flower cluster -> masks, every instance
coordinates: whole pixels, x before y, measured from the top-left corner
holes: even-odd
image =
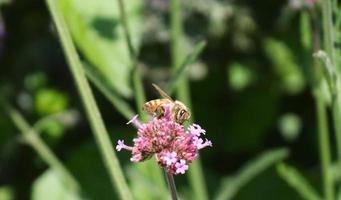
[[[127,124],[131,123],[138,129],[137,136],[133,141],[134,145],[132,147],[125,145],[123,140],[119,140],[116,148],[118,152],[124,149],[132,152],[131,162],[139,162],[150,158],[155,154],[159,165],[167,170],[168,173],[177,174],[184,174],[188,168],[188,164],[197,158],[199,150],[212,145],[211,141],[202,139],[201,136],[205,135],[206,131],[196,124],[191,124],[186,132],[183,126],[175,122],[172,118],[170,105],[166,104],[163,107],[165,111],[164,115],[159,118],[155,117],[147,123],[143,124],[138,121],[137,116],[133,117]]]

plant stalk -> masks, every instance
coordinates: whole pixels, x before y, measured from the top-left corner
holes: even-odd
[[[117,192],[121,200],[129,200],[133,199],[124,176],[118,160],[102,118],[89,84],[86,78],[84,70],[73,42],[69,31],[61,13],[59,10],[55,0],[46,0],[50,12],[57,29],[61,44],[70,67],[71,72],[76,84],[83,103],[85,107],[85,109],[92,131],[94,135],[105,165],[108,171],[111,182],[113,187]]]
[[[324,0],[322,4],[323,29],[324,37],[323,36],[324,42],[324,47],[326,51],[330,58],[332,65],[335,66],[337,72],[339,75],[341,71],[340,66],[338,69],[337,67],[336,51],[334,46],[335,42],[335,28],[333,25],[332,2],[329,0]],[[331,92],[333,96],[331,108],[332,108],[333,120],[334,129],[336,136],[337,153],[338,157],[338,161],[341,162],[341,122],[340,124],[341,116],[341,100],[340,91],[341,87],[340,84],[340,80],[338,80],[340,76],[337,76],[338,78],[336,82],[336,91]]]
[[[175,182],[172,174],[171,174],[166,171],[165,170],[165,174],[166,178],[170,193],[171,193],[172,200],[178,200],[176,188]]]
[[[139,71],[138,66],[138,59],[136,50],[134,48],[131,37],[130,31],[128,25],[128,17],[125,8],[124,0],[118,0],[120,15],[121,20],[122,22],[124,33],[124,37],[125,37],[128,48],[129,54],[132,61],[133,68],[132,72],[132,76],[134,91],[135,92],[136,104],[138,111],[139,114],[142,120],[146,120],[147,116],[146,115],[142,110],[142,106],[146,101],[145,94],[143,89],[142,78]]]
[[[323,101],[321,92],[319,89],[315,91],[315,97],[318,126],[318,136],[319,140],[320,156],[322,172],[323,186],[324,195],[326,200],[334,200],[334,190],[333,181],[331,175],[332,174],[328,172],[331,166],[330,145],[328,134],[328,124],[327,119],[326,106],[324,102]]]
[[[324,47],[327,53],[328,54],[333,65],[337,68],[336,61],[335,49],[334,45],[335,41],[334,28],[333,23],[332,4],[331,0],[325,0],[323,1],[322,2],[322,17],[323,19]],[[340,108],[341,101],[339,93],[340,87],[337,85],[335,93],[333,95],[332,107],[334,124],[334,128],[337,140],[338,160],[341,161],[341,125],[338,120],[341,118],[340,113],[341,115]],[[340,67],[335,71],[339,72],[341,71]],[[339,84],[341,83],[337,82],[336,84]]]
[[[334,200],[334,187],[332,178],[329,172],[331,165],[331,154],[329,137],[329,133],[327,111],[327,106],[325,100],[323,99],[322,88],[322,75],[321,66],[319,66],[318,62],[314,61],[312,63],[313,68],[312,75],[313,75],[312,82],[312,90],[315,101],[315,105],[317,118],[318,134],[319,148],[321,168],[322,172],[323,190],[325,200]],[[315,15],[312,18],[313,31],[312,44],[313,52],[317,52],[320,48],[320,24],[318,19]]]
[[[143,88],[143,84],[141,74],[138,67],[138,55],[136,50],[134,49],[128,24],[128,16],[126,12],[125,7],[124,0],[118,0],[120,16],[122,23],[127,46],[128,46],[129,55],[133,65],[132,78],[135,95],[136,106],[140,117],[142,121],[146,121],[148,117],[144,111],[143,113],[143,106],[146,101],[145,93]],[[153,179],[160,185],[160,190],[166,190],[166,186],[164,180],[162,176],[162,170],[159,168],[154,159],[146,162],[146,167],[151,170],[153,175]]]
[[[171,21],[171,56],[173,71],[175,72],[181,68],[181,64],[183,59],[183,54],[181,45],[182,43],[182,38],[183,32],[181,10],[181,0],[171,0],[171,17],[170,15]],[[194,194],[194,199],[203,200],[207,200],[208,196],[203,175],[202,167],[201,166],[200,160],[199,158],[191,164],[191,168],[188,173],[188,176],[191,187]],[[179,78],[177,87],[176,88],[177,98],[190,108],[191,108],[191,102],[189,90],[189,84],[184,73],[183,76]],[[193,121],[193,115],[192,118]]]
[[[335,39],[334,32],[333,19],[332,8],[332,4],[331,0],[323,0],[322,3],[322,14],[323,26],[323,30],[324,38],[323,36],[324,42],[324,47],[327,53],[331,59],[332,63],[335,64],[335,51],[334,47]]]
[[[24,118],[21,113],[14,109],[10,109],[9,114],[16,127],[20,130],[20,132],[24,137],[25,139],[39,155],[47,164],[61,176],[61,180],[65,183],[67,188],[72,190],[78,192],[80,191],[80,187],[78,182],[75,178],[71,173],[63,164],[57,157],[40,137],[36,130],[32,128]]]

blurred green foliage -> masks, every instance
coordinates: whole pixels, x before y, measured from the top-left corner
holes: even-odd
[[[60,112],[64,110],[68,107],[68,101],[67,96],[59,91],[51,89],[41,89],[36,92],[36,94],[34,98],[35,109],[38,113],[38,114],[42,116],[55,113]]]
[[[285,114],[280,118],[278,123],[279,129],[282,135],[285,139],[289,141],[293,141],[298,137],[300,132],[302,128],[302,123],[300,118],[295,114],[291,113],[286,113],[288,114]]]
[[[116,1],[108,0],[91,1],[73,0],[64,0],[62,1],[58,1],[75,40],[82,52],[96,69],[104,78],[106,84],[115,89],[120,94],[126,97],[130,97],[132,95],[132,91],[129,80],[132,67],[132,63],[129,56],[123,33],[121,20],[119,19],[118,4]],[[129,16],[129,27],[133,33],[132,37],[133,43],[136,47],[139,45],[142,34],[142,25],[143,21],[142,8],[142,2],[137,0],[130,0],[127,4],[126,9]]]
[[[79,200],[83,199],[79,197],[79,194],[73,192],[64,187],[63,183],[58,175],[52,170],[48,170],[43,173],[43,174],[39,176],[33,184],[32,191],[32,195],[31,199],[34,200],[44,200],[48,199],[55,200],[63,199],[68,200]]]
[[[291,166],[297,166],[314,187],[320,183],[317,151],[316,126],[311,92],[306,86],[310,80],[308,72],[312,57],[305,51],[311,47],[309,30],[308,11],[295,8],[285,1],[251,1],[187,0],[183,2],[183,9],[185,40],[182,45],[184,52],[191,52],[199,41],[205,40],[207,44],[200,56],[184,71],[189,75],[195,120],[207,130],[207,137],[211,139],[214,146],[201,154],[210,197],[216,197],[219,188],[235,199],[264,199],[264,194],[270,199],[302,199],[299,193],[291,188],[306,181],[298,171],[286,165],[281,165],[276,169],[271,166],[286,157]],[[4,35],[0,33],[0,168],[0,199],[67,199],[114,199],[118,196],[113,192],[99,153],[89,129],[82,106],[59,45],[55,29],[43,1],[27,0],[23,1],[0,1],[0,25],[5,27]],[[136,133],[125,125],[128,117],[134,113],[133,102],[128,98],[134,95],[131,85],[131,64],[123,34],[116,1],[108,0],[93,1],[89,0],[64,0],[58,1],[76,43],[90,80],[94,83],[94,92],[113,141],[122,138],[129,142]],[[157,98],[156,93],[152,91],[151,82],[162,84],[172,79],[170,65],[169,1],[157,0],[128,0],[126,5],[133,42],[139,53],[139,63],[148,99]],[[20,109],[44,140],[77,178],[84,191],[84,196],[69,192],[50,168],[41,162],[36,153],[21,143],[22,139],[10,121],[4,107],[3,99]],[[151,172],[142,165],[131,164],[127,154],[120,154],[120,159],[136,199],[165,199],[167,192],[160,189],[158,183],[151,182]],[[186,179],[178,175],[176,180],[181,197],[192,198]],[[266,149],[285,146],[293,152],[288,157],[284,152],[270,151],[258,160],[253,159]],[[331,100],[327,82],[323,82],[327,99]],[[116,108],[104,98],[114,93],[116,98],[110,100]],[[62,115],[71,109],[75,109],[76,115]],[[256,160],[244,167],[248,160]],[[307,36],[299,37],[302,32]]]
[[[264,48],[266,53],[268,57],[271,61],[274,67],[274,71],[279,77],[283,82],[283,86],[286,91],[291,94],[296,94],[302,91],[305,85],[305,81],[301,70],[297,64],[294,56],[290,49],[286,45],[284,42],[278,41],[274,39],[266,39],[264,42]]]
[[[252,76],[253,76],[252,72],[246,67],[244,65],[237,63],[232,63],[230,67],[229,65],[228,72],[229,85],[230,85],[232,89],[239,91],[244,89],[249,85],[250,85],[253,78]]]
[[[3,186],[1,187],[0,188],[0,199],[5,200],[10,200],[14,199],[13,189],[11,187],[7,186]]]

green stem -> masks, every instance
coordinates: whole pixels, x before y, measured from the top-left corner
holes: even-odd
[[[147,116],[145,112],[143,112],[143,106],[146,101],[146,100],[143,87],[142,80],[142,79],[139,72],[138,68],[136,67],[137,68],[133,69],[133,82],[135,93],[136,104],[138,111],[140,117],[142,121],[146,121],[148,117]]]
[[[58,8],[55,0],[46,0],[49,9],[57,29],[64,52],[67,58],[72,75],[75,81],[80,95],[83,103],[85,107],[85,110],[97,143],[100,149],[100,152],[110,176],[113,188],[118,192],[120,199],[127,200],[132,199],[132,195],[128,187],[118,160],[116,154],[114,150],[107,131],[100,113],[95,101],[94,97],[89,84],[86,78],[85,73],[68,29],[64,20]]]
[[[195,61],[202,51],[206,45],[206,41],[202,41],[195,46],[193,51],[184,59],[180,66],[180,67],[177,68],[173,74],[173,75],[169,81],[167,86],[166,89],[168,95],[172,95],[174,89],[178,84],[179,78],[180,80],[184,73],[185,75],[185,70],[191,63]]]
[[[334,42],[335,44],[334,29],[332,15],[332,4],[330,0],[323,0],[322,3],[322,12],[323,24],[324,44],[325,49],[327,53],[330,57],[333,64],[335,64],[335,57]]]
[[[341,69],[340,66],[337,66],[337,63],[339,55],[336,55],[335,42],[335,36],[336,30],[333,24],[333,17],[332,0],[323,0],[322,3],[322,15],[323,21],[324,47],[326,51],[330,58],[332,64],[336,69],[337,74],[336,77],[337,77],[335,85],[335,91],[332,91],[333,98],[332,101],[332,106],[333,122],[337,143],[336,141],[337,147],[338,162],[341,162],[341,126],[340,122],[341,118],[341,99],[340,92],[341,92],[340,79],[339,81]],[[337,4],[335,0],[333,5]]]
[[[318,134],[319,148],[322,176],[324,199],[327,200],[334,200],[334,187],[332,178],[329,172],[331,165],[331,152],[330,148],[328,124],[327,113],[327,106],[322,93],[322,71],[321,67],[318,62],[314,61],[310,64],[312,64],[312,90],[315,101],[316,112],[317,118]],[[313,52],[317,52],[320,48],[320,23],[317,17],[313,15],[312,18],[312,48]]]
[[[324,42],[324,46],[326,51],[330,58],[332,65],[336,68],[338,67],[337,66],[334,44],[335,43],[334,28],[332,20],[332,2],[329,0],[324,0],[322,6],[323,24]],[[338,157],[338,161],[341,162],[341,125],[339,120],[341,119],[341,112],[340,107],[341,101],[339,93],[340,92],[340,84],[339,80],[336,80],[336,85],[335,83],[336,89],[335,87],[336,91],[332,91],[333,96],[332,107],[335,135],[336,133],[337,145]],[[335,70],[338,72],[340,72],[341,68]],[[341,76],[337,76],[338,78]]]
[[[181,48],[183,30],[182,26],[181,7],[180,0],[171,0],[171,47],[172,65],[174,73],[181,68],[181,63],[184,58],[183,57],[182,46]],[[194,199],[203,200],[207,200],[208,196],[203,175],[202,167],[201,166],[200,159],[198,159],[192,163],[188,174],[191,187],[195,195]],[[180,77],[176,89],[178,99],[191,108],[191,101],[190,97],[189,86],[186,76]]]
[[[174,180],[173,175],[165,171],[165,174],[168,186],[171,194],[172,200],[178,200],[176,186]]]
[[[24,118],[21,113],[14,109],[10,109],[9,114],[17,128],[18,128],[25,139],[39,155],[52,169],[59,173],[65,183],[67,188],[71,188],[71,190],[75,191],[79,191],[80,189],[79,183],[77,181],[74,177],[63,164],[50,149],[39,136],[35,129],[32,128]]]
[[[340,94],[336,93],[334,99],[333,97],[332,106],[332,111],[334,128],[336,136],[337,152],[339,163],[341,160],[341,126],[340,122],[341,118],[341,113],[340,102],[341,104]]]
[[[88,78],[98,89],[111,103],[117,110],[117,111],[129,121],[135,114],[135,113],[128,103],[114,91],[101,81],[101,77],[93,70],[92,70],[90,66],[86,65],[83,65],[87,76]]]
[[[147,116],[145,112],[143,112],[143,106],[146,101],[146,99],[143,87],[142,78],[138,66],[138,56],[136,51],[134,48],[131,37],[130,31],[128,25],[128,17],[126,13],[125,8],[124,0],[118,0],[120,15],[122,21],[126,42],[131,60],[133,61],[133,65],[132,78],[135,94],[136,106],[138,110],[139,115],[142,121],[147,121]],[[150,159],[152,160],[146,161],[146,165],[143,166],[152,171],[152,177],[156,183],[157,182],[160,187],[160,190],[166,190],[166,186],[165,182],[163,178],[162,171],[156,163],[155,159]]]
[[[131,60],[137,60],[137,55],[132,43],[131,37],[128,25],[128,18],[125,10],[125,6],[123,0],[118,0],[120,14],[120,18],[122,22],[124,33],[124,37],[125,37],[128,48],[129,53]],[[133,66],[136,67],[136,65]]]
[[[143,88],[142,79],[138,67],[138,58],[132,42],[131,36],[128,25],[128,17],[125,10],[125,5],[123,0],[118,0],[119,7],[122,24],[123,26],[124,34],[128,48],[129,54],[132,61],[133,67],[132,75],[134,90],[135,92],[136,104],[138,111],[139,114],[142,120],[145,120],[147,116],[143,111],[142,113],[142,107],[146,100]]]
[[[291,187],[300,195],[302,199],[311,200],[323,200],[315,190],[314,188],[297,169],[284,163],[281,163],[276,166],[279,176]]]
[[[318,136],[319,140],[320,156],[322,172],[323,180],[323,185],[324,195],[326,200],[334,200],[334,189],[332,177],[331,177],[329,172],[327,171],[329,170],[331,166],[330,145],[329,139],[328,136],[328,124],[327,119],[326,106],[324,102],[323,103],[322,95],[320,89],[321,88],[319,88],[315,90],[315,100],[317,116],[318,126]]]

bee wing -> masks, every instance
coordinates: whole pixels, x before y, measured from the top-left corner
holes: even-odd
[[[153,83],[154,84],[152,84],[154,88],[158,91],[161,96],[172,101],[173,103],[174,101],[171,97],[166,94],[166,92],[165,92],[157,85]]]

